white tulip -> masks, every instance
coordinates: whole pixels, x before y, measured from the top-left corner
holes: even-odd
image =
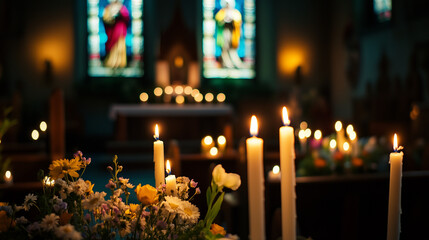
[[[224,186],[233,190],[237,190],[241,184],[241,180],[240,175],[233,173],[228,173],[225,181]]]
[[[222,188],[225,183],[227,176],[227,174],[225,170],[222,166],[221,164],[218,164],[213,170],[212,174],[213,178],[214,181],[216,185],[220,188]]]

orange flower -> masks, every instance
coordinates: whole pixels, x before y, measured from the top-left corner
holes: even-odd
[[[156,203],[158,199],[157,192],[157,190],[153,187],[148,184],[147,184],[142,187],[141,188],[141,184],[140,184],[136,187],[135,191],[137,195],[138,200],[145,205],[150,205]]]
[[[59,222],[61,226],[65,225],[69,223],[71,218],[74,215],[67,212],[63,212],[60,216],[60,218]]]
[[[363,160],[360,158],[356,158],[358,157],[352,159],[352,165],[356,167],[362,167],[363,165]]]
[[[315,158],[314,160],[314,164],[316,168],[322,168],[327,166],[327,164],[325,160],[321,158]]]
[[[1,210],[0,213],[0,232],[6,232],[9,228],[14,226],[15,224],[15,223],[11,218],[7,216],[7,212],[5,210]]]
[[[220,235],[225,236],[226,234],[226,233],[225,229],[221,226],[217,224],[213,223],[211,226],[211,229],[210,230],[214,236],[215,235],[220,234]]]

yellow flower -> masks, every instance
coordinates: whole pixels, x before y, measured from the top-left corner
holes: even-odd
[[[158,198],[157,194],[157,190],[153,187],[148,184],[147,184],[142,187],[141,188],[141,184],[139,184],[135,190],[138,200],[145,205],[150,205],[157,202]]]
[[[14,226],[15,224],[15,223],[11,218],[7,216],[7,212],[5,210],[1,210],[0,213],[0,232],[6,232],[9,228]]]
[[[88,180],[85,181],[85,182],[88,186],[87,193],[91,194],[95,193],[93,191],[94,184],[93,184]]]
[[[128,206],[130,207],[129,210],[134,213],[136,213],[139,207],[139,205],[137,204],[132,204],[132,203]]]
[[[77,159],[68,160],[66,159],[61,159],[57,160],[54,160],[49,167],[51,179],[52,178],[55,180],[61,178],[62,178],[67,174],[73,177],[79,177],[79,174],[77,173],[81,168],[81,162]]]
[[[221,226],[217,224],[213,223],[211,226],[211,229],[210,230],[214,236],[215,235],[220,234],[220,235],[225,236],[226,234],[226,233],[225,229]]]

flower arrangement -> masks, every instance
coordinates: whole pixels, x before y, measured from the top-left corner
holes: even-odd
[[[206,193],[207,198],[208,210],[204,219],[200,219],[199,208],[191,203],[192,199],[201,192],[197,182],[186,177],[178,177],[176,181],[176,191],[166,192],[166,185],[161,185],[156,188],[147,184],[134,186],[129,179],[119,176],[123,169],[115,155],[113,159],[113,165],[107,168],[111,175],[105,187],[110,191],[110,196],[105,192],[93,192],[94,184],[82,178],[85,170],[91,162],[91,158],[85,158],[79,150],[72,159],[61,159],[53,161],[49,167],[49,176],[45,176],[42,170],[38,176],[43,182],[43,192],[38,195],[30,194],[26,196],[22,205],[10,205],[4,204],[0,206],[0,239],[18,238],[29,239],[162,239],[204,239],[208,240],[221,238],[234,239],[233,235],[227,235],[225,230],[213,222],[221,207],[224,195],[224,188],[235,190],[240,186],[241,180],[238,174],[226,173],[222,166],[218,165],[214,168],[212,182]],[[139,203],[128,203],[129,196],[135,193]]]

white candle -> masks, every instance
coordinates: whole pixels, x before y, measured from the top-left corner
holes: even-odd
[[[249,238],[252,240],[263,240],[266,238],[265,231],[265,216],[264,193],[264,185],[263,162],[263,139],[256,137],[258,130],[258,125],[256,117],[252,116],[251,120],[250,133],[253,136],[246,140],[247,156],[248,187],[249,203],[249,224],[250,234]]]
[[[402,148],[398,148],[397,136],[395,133],[394,138],[394,151],[390,155],[390,182],[389,195],[388,218],[388,225],[387,240],[398,240],[400,237],[400,225],[401,203],[401,188],[402,170],[403,152],[397,152]]]
[[[279,182],[281,178],[280,167],[277,165],[275,165],[272,170],[268,173],[268,180],[271,182]]]
[[[209,136],[205,136],[201,141],[201,153],[204,154],[209,154],[211,148],[215,145],[212,137],[208,135]]]
[[[165,183],[164,157],[164,146],[163,141],[159,140],[159,131],[158,126],[156,123],[155,129],[155,133],[154,138],[155,136],[154,149],[154,153],[153,157],[154,161],[155,181],[155,186],[157,187]]]
[[[176,196],[176,179],[175,175],[170,175],[165,178],[166,182],[166,194],[169,195]],[[167,159],[166,168],[167,173],[168,175],[171,171],[170,161],[168,160]]]
[[[338,150],[341,152],[344,152],[342,147],[345,141],[344,129],[343,129],[341,121],[337,121],[335,124],[335,128],[337,136],[335,137],[337,137],[336,141],[337,141]]]
[[[296,209],[295,178],[295,166],[294,161],[295,157],[294,144],[294,130],[291,126],[282,126],[279,131],[280,139],[280,167],[282,172],[281,183],[281,198],[282,220],[282,240],[291,240],[296,239]],[[283,111],[283,121],[284,125],[289,125],[290,123],[287,113],[287,110],[284,106]]]
[[[223,154],[225,150],[226,146],[226,140],[225,136],[221,135],[217,138],[218,147],[220,155],[221,154]]]

